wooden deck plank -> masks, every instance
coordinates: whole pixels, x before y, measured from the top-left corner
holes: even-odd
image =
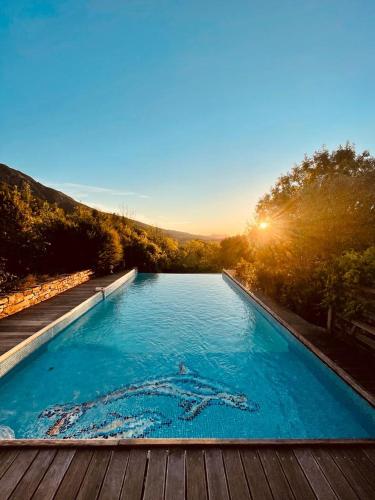
[[[211,448],[206,450],[205,451],[205,458],[207,478],[208,495],[210,500],[229,500],[229,495],[222,453],[221,449],[217,448]]]
[[[358,498],[343,474],[328,452],[323,448],[313,448],[312,452],[316,461],[330,484],[337,497],[341,500],[356,500]]]
[[[371,448],[367,446],[362,448],[363,451],[366,455],[372,462],[374,465],[375,463],[375,447]]]
[[[0,452],[0,479],[6,471],[10,466],[11,464],[15,459],[20,450],[17,449],[1,449]]]
[[[100,448],[95,450],[77,495],[77,500],[91,500],[95,499],[99,493],[107,468],[111,454],[111,450]]]
[[[77,494],[93,454],[93,450],[83,449],[78,449],[75,454],[62,480],[54,498],[54,500],[61,500],[74,499]]]
[[[278,449],[276,453],[279,459],[281,466],[289,484],[291,490],[296,498],[302,498],[305,500],[315,500],[315,496],[307,479],[298,462],[292,450],[284,449]]]
[[[143,498],[143,500],[164,500],[165,481],[167,460],[167,450],[160,448],[158,449],[151,449],[149,453],[149,459],[146,479],[145,480],[145,488]]]
[[[347,449],[346,452],[356,467],[367,480],[373,489],[375,490],[375,465],[371,461],[361,449]]]
[[[270,448],[265,448],[263,449],[259,449],[259,454],[267,479],[274,498],[282,500],[294,500],[294,497],[280,464],[275,450]]]
[[[48,448],[39,451],[36,457],[10,497],[13,500],[26,500],[32,497],[40,482],[47,471],[56,453],[56,449],[46,449]]]
[[[52,500],[74,456],[76,450],[67,448],[68,449],[59,449],[56,454],[52,463],[49,467],[47,472],[43,478],[33,496],[33,500]]]
[[[227,480],[229,490],[231,498],[234,498],[240,500],[244,500],[251,499],[249,489],[247,483],[245,472],[242,464],[241,457],[238,449],[223,449],[223,455]]]
[[[25,325],[23,321],[20,320],[16,322],[10,323],[12,324],[6,323],[6,320],[1,320],[0,323],[0,333],[3,334],[7,334],[11,333],[24,334],[22,333],[28,334],[36,328],[34,327],[41,328],[46,323],[44,322],[40,322],[40,320],[37,324],[29,325]]]
[[[101,500],[112,500],[119,499],[129,459],[129,451],[126,449],[115,449],[112,453],[106,474],[98,498]]]
[[[6,339],[6,337],[3,341],[0,336],[0,338],[1,348],[6,351],[12,349],[13,347],[19,343],[20,343],[28,337],[23,337],[17,336],[11,339]]]
[[[44,321],[36,320],[26,320],[21,318],[17,319],[13,319],[12,320],[13,316],[11,316],[1,319],[1,324],[0,322],[1,327],[6,326],[12,325],[17,326],[15,325],[32,326],[37,326],[39,327],[44,325],[45,323]]]
[[[20,338],[28,338],[26,337],[30,336],[30,332],[23,332],[25,333],[14,331],[0,331],[0,338],[3,340],[7,340],[9,341],[14,339],[15,337]]]
[[[19,453],[17,456],[0,480],[0,484],[1,500],[7,500],[10,496],[29,467],[38,453],[38,449],[32,449],[32,448]]]
[[[172,448],[169,452],[167,464],[166,482],[165,491],[165,500],[181,500],[185,499],[185,450],[180,448]]]
[[[310,450],[304,447],[302,448],[295,449],[294,452],[316,496],[320,500],[336,500],[336,496],[330,485],[315,459]]]
[[[348,455],[346,450],[341,450],[336,448],[330,452],[332,457],[341,470],[343,474],[347,479],[353,489],[361,500],[373,500],[375,497],[375,491],[353,463],[350,459]]]
[[[189,500],[207,500],[207,490],[204,460],[202,449],[188,449],[186,452],[186,498]]]
[[[242,457],[242,461],[245,471],[250,492],[253,499],[272,500],[272,494],[259,457],[256,449],[245,449],[240,452]]]
[[[147,450],[143,449],[132,449],[130,453],[129,461],[125,476],[125,478],[121,495],[121,499],[126,500],[140,500],[142,496],[143,486],[147,463]]]

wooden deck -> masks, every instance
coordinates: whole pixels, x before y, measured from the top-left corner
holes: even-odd
[[[196,500],[240,500],[244,499],[277,500],[281,499],[300,500],[338,500],[373,500],[375,496],[375,445],[286,446],[213,447],[112,447],[108,446],[78,447],[14,447],[0,448],[0,499],[71,500],[76,499],[177,500],[183,499]]]
[[[107,286],[125,274],[126,272],[119,273],[93,279],[66,291],[54,297],[15,314],[0,320],[0,356],[23,341],[35,333],[42,328],[66,313],[96,293],[94,288]]]

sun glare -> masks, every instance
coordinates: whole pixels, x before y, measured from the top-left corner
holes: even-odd
[[[261,221],[260,223],[259,221],[259,225],[258,223],[260,229],[264,230],[268,228],[269,226],[269,222],[265,221]]]

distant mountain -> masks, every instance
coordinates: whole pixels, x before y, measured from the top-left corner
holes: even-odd
[[[209,242],[219,241],[223,240],[226,236],[216,235],[204,235],[194,234],[177,230],[165,229],[160,229],[169,236],[176,240],[182,242],[191,240],[195,239],[204,241]],[[142,223],[138,221],[133,221],[137,224],[144,227],[153,227],[146,224]]]
[[[33,195],[52,204],[55,204],[63,209],[68,213],[73,211],[78,206],[85,206],[64,193],[44,185],[38,182],[29,176],[4,164],[0,163],[0,183],[4,182],[9,185],[20,187],[25,183],[29,185]],[[203,236],[175,230],[161,229],[164,233],[181,242],[197,239],[205,241],[219,241],[224,238],[215,235],[211,236]],[[133,224],[146,230],[153,226],[134,220],[130,219]]]

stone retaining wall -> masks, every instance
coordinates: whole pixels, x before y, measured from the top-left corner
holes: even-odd
[[[0,295],[0,319],[18,312],[26,308],[48,299],[65,291],[89,280],[94,273],[90,270],[85,270],[71,274],[61,275],[50,280],[30,287],[23,290],[17,291],[4,295]]]

